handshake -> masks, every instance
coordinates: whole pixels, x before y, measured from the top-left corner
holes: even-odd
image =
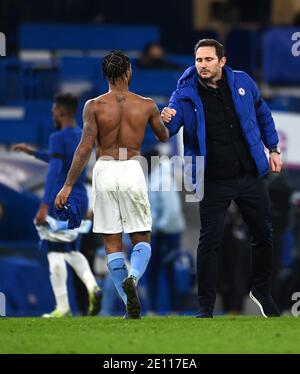
[[[169,123],[176,114],[176,110],[168,107],[164,107],[161,113],[161,117],[164,123]]]

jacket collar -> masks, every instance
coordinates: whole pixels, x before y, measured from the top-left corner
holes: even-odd
[[[179,93],[182,98],[187,98],[194,99],[194,96],[198,96],[198,76],[197,71],[195,66],[191,66],[185,71],[178,81],[177,88]],[[231,87],[233,87],[235,79],[233,70],[229,67],[228,66],[224,66],[223,70],[224,69],[226,73],[226,77],[228,85]]]

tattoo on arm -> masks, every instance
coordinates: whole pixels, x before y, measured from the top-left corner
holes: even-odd
[[[154,103],[153,102],[154,105],[152,110],[152,114],[150,119],[150,123],[154,132],[160,141],[167,141],[169,137],[169,132],[167,128],[161,118],[159,110],[156,104]]]
[[[158,120],[160,125],[161,131],[165,131],[167,129],[162,119],[161,118],[160,112],[156,104],[155,106],[155,110],[154,108],[155,113],[155,117],[156,116]]]
[[[94,105],[92,101],[88,101],[85,106],[83,112],[83,119],[84,125],[81,140],[77,148],[73,158],[72,164],[68,173],[65,185],[73,186],[77,179],[83,171],[88,161],[96,139],[98,130],[97,129],[96,119],[95,118]]]

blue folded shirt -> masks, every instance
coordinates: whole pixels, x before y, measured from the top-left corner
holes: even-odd
[[[79,200],[71,197],[69,197],[66,204],[64,205],[63,209],[56,209],[55,207],[55,213],[54,211],[55,218],[56,218],[63,221],[68,221],[68,229],[72,229],[77,228],[80,226],[82,220],[82,216],[81,205]]]

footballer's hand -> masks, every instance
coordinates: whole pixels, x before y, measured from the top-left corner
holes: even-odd
[[[11,150],[14,151],[21,152],[25,153],[29,155],[34,155],[35,150],[24,143],[19,143],[13,146],[12,146]]]
[[[168,107],[164,107],[161,113],[161,117],[164,123],[169,123],[176,114],[176,110]]]
[[[64,206],[67,202],[69,196],[72,190],[72,188],[73,187],[64,185],[62,189],[59,192],[56,197],[55,202],[55,207],[58,209],[63,209]]]

